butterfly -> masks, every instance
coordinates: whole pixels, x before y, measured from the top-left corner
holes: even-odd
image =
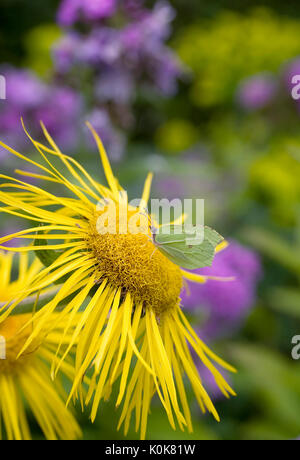
[[[155,247],[171,261],[178,266],[188,269],[196,269],[211,266],[215,253],[216,247],[225,239],[214,230],[207,226],[202,227],[203,234],[203,238],[197,240],[196,236],[197,234],[196,227],[186,229],[180,225],[170,225],[167,233],[164,226],[159,229],[153,229],[152,236],[152,240]]]

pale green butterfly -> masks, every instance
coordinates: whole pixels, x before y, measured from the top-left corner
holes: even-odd
[[[162,231],[162,226],[158,231],[152,227],[152,237],[153,243],[159,251],[167,257],[172,262],[181,267],[188,269],[194,269],[206,267],[211,265],[215,254],[215,248],[225,239],[210,227],[204,226],[203,231],[203,241],[199,244],[195,244],[195,240],[192,244],[187,243],[193,236],[195,239],[195,232],[192,228],[190,231],[185,230],[181,225],[169,225],[169,234]]]

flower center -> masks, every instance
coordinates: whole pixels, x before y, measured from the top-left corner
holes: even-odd
[[[37,343],[33,344],[26,352],[17,359],[17,357],[32,331],[32,325],[22,330],[20,329],[28,322],[31,316],[30,314],[24,314],[22,315],[11,316],[4,320],[0,325],[0,373],[14,373],[18,371],[34,356],[34,352],[37,347]]]
[[[90,221],[87,243],[97,262],[97,275],[99,280],[107,278],[112,285],[130,292],[136,303],[143,302],[145,308],[152,308],[158,316],[178,304],[182,283],[182,275],[179,267],[167,259],[152,243],[150,229],[135,233],[128,232],[123,234],[119,233],[119,222],[117,218],[117,233],[100,234],[97,224],[101,212],[96,212],[94,219]],[[133,215],[133,211],[128,210],[128,223]]]

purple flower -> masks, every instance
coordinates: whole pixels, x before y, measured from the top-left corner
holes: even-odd
[[[59,73],[64,74],[70,71],[70,70],[76,61],[76,55],[77,51],[81,44],[81,36],[73,32],[67,34],[60,40],[55,44],[52,51],[56,69]]]
[[[5,226],[0,229],[0,238],[4,237],[5,236],[11,235],[18,232],[22,230],[24,230],[24,228],[10,225],[3,225]],[[24,239],[20,238],[12,238],[12,239],[4,243],[3,242],[3,246],[10,248],[25,246],[26,244]]]
[[[166,177],[160,180],[156,183],[156,189],[158,192],[159,196],[161,196],[169,199],[180,198],[184,196],[185,194],[185,186],[183,182],[179,179],[178,179],[171,176],[170,177]]]
[[[226,329],[230,330],[239,324],[245,317],[255,301],[256,285],[261,276],[262,272],[259,257],[251,250],[242,246],[238,243],[232,242],[229,247],[217,254],[214,259],[212,266],[201,269],[195,270],[196,273],[203,275],[210,275],[224,277],[235,277],[235,281],[228,281],[224,282],[209,280],[204,285],[188,282],[188,290],[183,290],[182,295],[182,303],[184,307],[195,312],[199,309],[203,311],[207,314],[208,318],[202,330],[203,334],[207,337],[215,336],[226,332]]]
[[[171,96],[175,94],[177,90],[177,81],[182,73],[182,69],[179,62],[175,57],[173,53],[166,49],[163,54],[160,53],[156,56],[157,60],[153,59],[154,76],[154,80],[155,84],[159,91],[166,95]]]
[[[67,149],[71,148],[75,148],[78,138],[77,134],[81,110],[81,98],[76,92],[69,88],[65,87],[51,87],[49,91],[48,95],[43,104],[39,106],[34,115],[37,125],[39,120],[43,121],[50,133],[62,147]]]
[[[171,33],[171,22],[174,17],[174,11],[167,2],[158,2],[152,10],[143,8],[143,15],[119,29],[99,24],[86,33],[77,34],[73,32],[67,35],[55,45],[54,54],[57,71],[61,74],[65,75],[76,67],[80,70],[86,68],[94,73],[94,88],[97,99],[111,101],[122,104],[129,101],[136,92],[136,88],[153,88],[168,96],[172,95],[176,90],[178,77],[183,73],[183,69],[175,55],[164,43]],[[126,8],[126,4],[122,5]]]
[[[16,71],[12,68],[4,69],[0,72],[6,77],[6,95],[8,103],[21,112],[24,108],[28,109],[38,106],[45,96],[47,90],[45,85],[32,73],[26,70],[20,70]]]
[[[121,47],[120,34],[118,30],[108,27],[100,27],[102,28],[93,29],[89,36],[82,39],[82,42],[77,52],[77,57],[79,61],[93,64],[104,65],[102,64],[112,65],[120,58],[122,49]]]
[[[122,33],[124,45],[128,48],[128,52],[133,47],[135,50],[140,49],[140,50],[147,49],[149,53],[154,48],[161,45],[170,35],[171,31],[171,23],[175,16],[173,8],[167,2],[158,2],[152,11],[149,10],[142,20],[133,22],[124,28]]]
[[[147,14],[147,10],[144,7],[144,1],[142,0],[123,0],[122,5],[127,14],[131,19],[136,20],[140,20]]]
[[[63,0],[58,11],[57,19],[60,25],[66,26],[70,26],[82,18],[83,20],[90,21],[97,21],[102,19],[111,17],[115,13],[117,6],[117,0]]]
[[[161,41],[168,39],[171,33],[171,23],[174,19],[176,14],[174,9],[165,1],[160,1],[155,4],[154,8],[144,19],[141,24],[144,29],[146,34],[156,40]]]
[[[130,74],[122,69],[113,68],[101,74],[96,84],[95,93],[98,101],[104,103],[102,102],[114,101],[120,104],[124,104],[128,103],[132,100],[134,93],[134,83],[132,79]]]
[[[167,96],[173,95],[177,87],[177,79],[183,73],[182,68],[174,54],[165,43],[171,32],[171,23],[175,15],[173,8],[166,1],[160,1],[151,9],[145,7],[143,0],[102,1],[102,3],[94,1],[74,1],[64,0],[61,5],[58,16],[61,24],[72,25],[81,18],[85,20],[96,20],[106,18],[118,12],[118,18],[122,17],[123,23],[118,21],[119,27],[113,26],[112,21],[95,22],[91,27],[76,32],[71,28],[53,49],[56,71],[62,81],[69,82],[81,92],[85,90],[89,101],[95,102],[90,108],[90,116],[95,119],[95,126],[99,125],[105,145],[115,160],[121,158],[125,144],[125,137],[119,130],[131,129],[135,121],[133,106],[137,94],[146,94],[148,100],[150,91],[154,91]]]
[[[8,144],[12,145],[17,149],[28,149],[30,144],[23,131],[21,123],[21,117],[23,117],[26,126],[30,127],[31,134],[35,137],[40,138],[41,131],[40,126],[40,121],[43,121],[53,136],[61,144],[62,148],[73,148],[77,140],[78,123],[81,116],[81,97],[72,89],[65,87],[51,85],[47,86],[38,79],[35,75],[23,70],[15,69],[10,69],[1,73],[5,75],[7,82],[7,98],[0,106],[0,131],[1,139]],[[3,149],[0,149],[1,155],[3,157]],[[5,157],[9,157],[6,152]]]
[[[276,82],[273,76],[268,74],[261,74],[249,78],[243,81],[240,85],[237,95],[237,99],[240,106],[247,110],[255,110],[263,108],[269,104],[272,100],[276,92],[277,86]]]
[[[76,34],[74,32],[66,34],[54,47],[53,52],[56,68],[59,73],[65,74],[71,70],[73,66],[84,64],[93,68],[101,70],[107,66],[114,65],[116,61],[120,58],[122,50],[122,45],[119,31],[108,27],[94,28],[87,36]]]
[[[145,83],[150,83],[163,94],[170,95],[174,94],[177,88],[177,80],[183,72],[183,69],[175,55],[165,44],[165,40],[169,37],[171,30],[171,22],[174,18],[174,11],[167,2],[158,2],[154,7],[153,11],[149,11],[140,21],[133,22],[124,28],[122,32],[122,41],[127,62],[142,75],[142,70],[149,80]]]

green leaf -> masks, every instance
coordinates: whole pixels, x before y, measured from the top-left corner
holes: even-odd
[[[37,257],[45,267],[48,267],[54,263],[57,259],[63,252],[61,251],[51,250],[44,249],[46,250],[42,250],[38,249],[40,250],[35,250],[35,253]],[[34,242],[34,246],[36,247],[43,246],[47,246],[48,244],[47,240],[41,239],[35,239]],[[37,235],[42,234],[44,235],[44,231],[42,229],[44,224],[40,224],[41,230],[36,232]]]
[[[38,249],[40,250],[35,250],[36,257],[38,258],[45,267],[50,267],[63,253],[63,251],[61,251],[42,249],[44,250]],[[48,244],[47,240],[38,239],[34,239],[34,246],[36,247],[43,246],[47,246]],[[61,284],[67,280],[69,278],[70,274],[67,274],[53,283],[55,284]],[[37,234],[43,234],[43,230],[37,232]]]
[[[230,345],[230,352],[233,357],[233,362],[239,371],[239,375],[243,374],[244,381],[248,383],[247,396],[251,394],[259,411],[264,414],[264,419],[272,420],[279,427],[283,428],[291,433],[291,438],[300,431],[300,370],[299,363],[292,360],[292,356],[288,357],[265,347],[248,343],[236,343]],[[242,397],[242,392],[246,390],[243,385],[236,391]]]
[[[45,267],[48,267],[54,263],[62,253],[54,250],[35,250],[35,253],[37,257]],[[43,240],[35,239],[34,244],[35,247],[48,245],[47,241]]]
[[[268,299],[271,307],[280,312],[300,318],[300,289],[294,288],[285,288],[277,287],[279,288],[274,287],[268,294]]]
[[[295,272],[300,276],[300,253],[299,249],[286,242],[281,238],[266,230],[255,228],[247,228],[242,231],[241,235],[244,240],[254,246],[264,254],[290,270],[290,271]]]

